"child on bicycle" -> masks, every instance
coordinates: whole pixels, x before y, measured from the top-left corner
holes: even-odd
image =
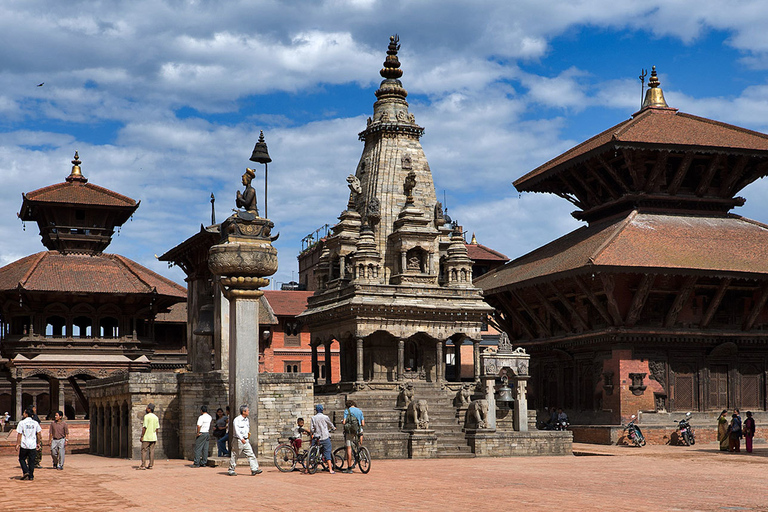
[[[303,428],[304,426],[304,418],[298,418],[295,426],[292,431],[292,435],[290,438],[291,444],[296,453],[298,454],[301,448],[302,444],[302,435],[309,435],[309,431]]]

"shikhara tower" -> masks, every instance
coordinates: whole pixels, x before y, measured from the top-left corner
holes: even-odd
[[[390,40],[373,114],[359,137],[365,144],[357,170],[346,178],[351,192],[347,206],[325,241],[315,272],[318,292],[309,299],[308,310],[301,316],[312,332],[313,368],[317,375],[317,347],[322,344],[328,353],[334,339],[341,343],[341,384],[354,382],[359,390],[371,383],[396,387],[397,383],[411,380],[438,384],[445,379],[444,347],[447,341],[459,344],[468,339],[479,343],[481,327],[491,308],[484,303],[479,290],[472,285],[472,262],[469,258],[460,227],[445,222],[441,203],[437,201],[431,171],[419,140],[423,132],[408,109],[407,93],[400,80],[403,73],[397,55],[399,48],[397,35]],[[479,372],[478,347],[475,343],[475,376]]]

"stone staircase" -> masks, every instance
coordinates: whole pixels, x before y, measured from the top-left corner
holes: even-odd
[[[426,383],[416,383],[414,389],[414,400],[427,400],[430,423],[429,429],[434,430],[437,437],[437,457],[464,458],[474,457],[462,430],[464,420],[463,415],[457,418],[457,409],[453,406],[454,391],[441,389]],[[397,401],[397,392],[390,390],[362,390],[349,395],[364,412],[366,423],[365,432],[374,443],[376,438],[402,432],[402,427],[405,420],[405,412],[394,408]],[[335,395],[332,399],[330,396],[316,397],[321,400],[325,400],[327,412],[335,423],[340,426],[343,415],[344,407],[343,403],[345,395]]]

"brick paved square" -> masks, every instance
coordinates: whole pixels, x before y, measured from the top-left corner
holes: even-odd
[[[152,471],[137,471],[137,461],[76,454],[68,457],[64,472],[45,468],[37,470],[34,482],[21,481],[16,457],[0,456],[0,510],[115,511],[125,510],[192,511],[224,507],[229,509],[271,511],[294,510],[348,510],[365,511],[541,510],[556,511],[665,511],[768,510],[768,447],[759,447],[753,455],[722,453],[712,444],[692,447],[650,446],[640,449],[618,446],[575,445],[574,451],[603,455],[583,456],[413,460],[374,460],[369,475],[281,473],[265,461],[263,474],[252,478],[243,467],[237,477],[227,477],[224,468],[193,468],[184,460],[160,460]],[[245,502],[233,503],[231,496],[242,496]]]

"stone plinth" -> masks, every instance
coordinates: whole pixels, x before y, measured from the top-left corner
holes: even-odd
[[[473,432],[467,432],[466,436],[473,453],[479,457],[498,457],[544,455],[572,455],[572,433],[567,431],[560,432],[550,431],[524,432],[494,432],[478,430]]]
[[[408,441],[408,457],[414,459],[435,458],[437,453],[437,437],[434,430],[430,429],[416,429],[408,432],[409,436]]]

